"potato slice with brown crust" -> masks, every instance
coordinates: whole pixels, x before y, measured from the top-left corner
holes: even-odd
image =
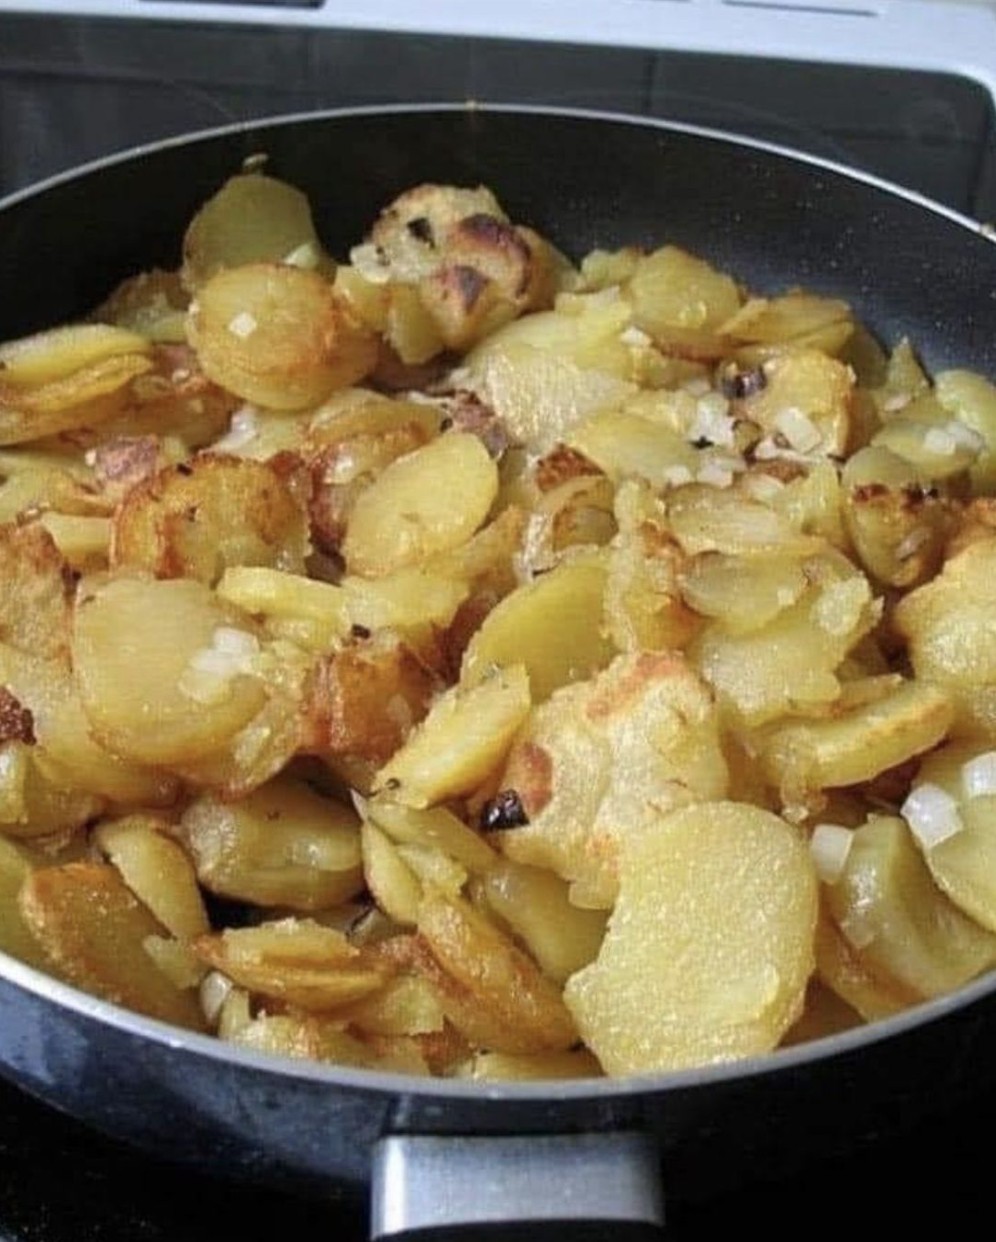
[[[815,870],[802,836],[779,817],[748,804],[721,802],[684,807],[658,820],[655,831],[625,839],[620,858],[620,895],[597,961],[570,978],[564,996],[585,1041],[609,1074],[644,1073],[725,1062],[773,1049],[801,1012],[814,961],[813,943],[818,905]]]
[[[555,1051],[569,1048],[578,1040],[574,1024],[561,999],[559,987],[543,975],[536,963],[482,914],[460,898],[429,892],[419,907],[418,924],[419,937],[431,956],[417,964],[435,986],[446,1017],[475,1045],[509,1053]]]
[[[112,566],[129,565],[147,569],[160,578],[186,577],[212,584],[231,566],[268,566],[301,573],[308,545],[307,524],[303,509],[279,474],[266,463],[221,454],[203,453],[186,462],[160,470],[131,489],[115,515],[111,548]]]
[[[528,822],[495,834],[495,841],[506,855],[519,862],[553,870],[573,885],[572,898],[579,905],[609,909],[616,897],[618,856],[623,841],[655,831],[661,814],[690,801],[725,796],[727,771],[720,744],[717,712],[707,688],[679,655],[669,652],[622,655],[594,679],[562,689],[535,710],[517,739],[498,787],[517,792]]]
[[[133,895],[116,869],[109,864],[78,862],[37,869],[26,878],[19,895],[19,906],[25,920],[54,969],[69,982],[107,1000],[167,1022],[197,1030],[204,1029],[204,1022],[195,993],[178,989],[155,965],[143,946],[146,937],[163,935],[163,928],[148,909]]]
[[[0,525],[0,579],[5,585],[0,601],[0,640],[33,655],[51,658],[64,657],[68,651],[72,574],[50,533],[37,522]]]
[[[200,288],[188,314],[187,335],[206,374],[218,384],[245,399],[273,409],[292,410],[318,404],[334,390],[357,382],[373,368],[377,355],[376,337],[360,325],[329,283],[317,273],[281,264],[258,262],[219,271]]]
[[[373,993],[383,986],[392,974],[389,962],[351,946],[342,934],[308,920],[286,919],[256,927],[226,930],[219,934],[199,937],[193,946],[203,961],[250,991],[315,1013],[329,1012]]]

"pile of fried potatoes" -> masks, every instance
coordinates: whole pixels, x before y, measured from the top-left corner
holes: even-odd
[[[323,246],[305,195],[257,166],[232,176],[188,223],[179,270],[136,273],[85,320],[0,344],[0,949],[74,985],[138,1012],[258,1051],[421,1075],[530,1079],[645,1073],[734,1060],[895,1014],[996,967],[996,387],[965,369],[927,375],[909,341],[877,342],[844,302],[795,288],[756,293],[682,248],[596,250],[574,264],[479,187],[418,185],[391,202],[339,262]]]

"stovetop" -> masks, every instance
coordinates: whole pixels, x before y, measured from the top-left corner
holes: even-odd
[[[211,1171],[181,1168],[122,1146],[25,1097],[14,1088],[0,1082],[0,1242],[273,1242],[274,1237],[359,1242],[368,1235],[363,1203],[306,1199],[266,1188],[228,1183]],[[982,1092],[970,1107],[934,1115],[893,1136],[866,1139],[857,1148],[818,1161],[790,1178],[754,1180],[711,1200],[691,1200],[665,1182],[666,1234],[674,1242],[699,1242],[753,1225],[777,1239],[809,1233],[845,1239],[882,1235],[918,1237],[937,1229],[949,1237],[981,1227],[991,1208],[991,1124],[996,1111],[995,1089]]]
[[[228,122],[311,109],[392,102],[473,100],[592,107],[727,129],[864,169],[980,219],[996,220],[996,114],[987,62],[996,65],[996,42],[973,36],[996,26],[911,0],[783,0],[601,0],[601,4],[529,2],[409,4],[394,0],[341,3],[200,4],[146,0],[0,0],[0,195],[57,171],[135,144]],[[0,1082],[0,1242],[271,1242],[275,1236],[353,1241],[367,1236],[362,1203],[310,1200],[260,1187],[230,1184],[210,1170],[183,1169],[103,1137]],[[675,1240],[709,1238],[751,1223],[785,1237],[814,1228],[842,1239],[885,1231],[975,1228],[989,1204],[991,1118],[996,1114],[996,1089],[981,1091],[971,1106],[931,1116],[896,1135],[872,1137],[787,1179],[759,1179],[708,1201],[688,1199],[666,1181],[669,1236]]]

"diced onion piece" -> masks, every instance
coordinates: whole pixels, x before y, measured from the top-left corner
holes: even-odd
[[[222,1009],[234,986],[229,978],[217,970],[211,970],[206,974],[201,982],[199,990],[200,1005],[205,1018],[212,1027],[216,1025],[220,1016]]]
[[[925,850],[929,850],[962,830],[964,826],[960,817],[956,800],[939,786],[929,783],[925,783],[913,789],[901,807],[901,812],[911,831]]]
[[[846,865],[853,841],[853,831],[841,825],[830,823],[820,823],[814,827],[810,840],[810,850],[818,876],[823,883],[833,885],[841,876]]]
[[[254,315],[247,311],[242,311],[233,317],[228,325],[228,331],[241,339],[246,339],[253,334],[258,326],[258,322]]]
[[[805,413],[792,405],[781,410],[774,419],[774,427],[784,438],[790,447],[801,453],[809,452],[817,448],[822,438],[819,429]]]
[[[996,751],[989,751],[974,757],[963,765],[961,771],[962,786],[966,799],[996,794]]]

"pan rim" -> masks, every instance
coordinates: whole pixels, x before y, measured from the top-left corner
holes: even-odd
[[[175,149],[236,135],[327,120],[414,114],[539,116],[613,123],[706,139],[758,152],[822,170],[910,202],[996,243],[996,228],[913,189],[866,170],[779,143],[748,137],[735,131],[621,111],[536,104],[496,103],[474,100],[459,102],[443,100],[432,102],[378,104],[279,113],[194,130],[142,143],[74,166],[17,189],[0,199],[0,214],[22,202],[102,170],[137,161],[165,149]]]
[[[211,1035],[188,1031],[92,995],[28,965],[0,950],[0,981],[83,1018],[169,1050],[249,1072],[332,1088],[345,1088],[391,1096],[417,1097],[423,1101],[463,1101],[489,1105],[550,1101],[604,1102],[712,1087],[718,1084],[763,1078],[816,1063],[824,1063],[912,1033],[981,1002],[996,993],[996,969],[948,994],[927,1000],[897,1014],[813,1040],[728,1062],[615,1077],[540,1080],[519,1082],[427,1077],[282,1056],[243,1048]]]
[[[824,1062],[909,1033],[977,1003],[996,992],[996,970],[949,994],[926,1001],[904,1012],[822,1038],[727,1063],[614,1078],[590,1078],[528,1082],[481,1082],[468,1079],[431,1078],[295,1059],[243,1049],[212,1036],[187,1031],[137,1013],[77,989],[0,951],[0,981],[94,1022],[169,1049],[180,1050],[206,1060],[280,1078],[392,1096],[471,1101],[482,1105],[549,1101],[608,1101],[697,1088],[774,1074],[816,1062]],[[78,165],[18,189],[0,199],[0,224],[6,211],[60,187],[115,166],[135,163],[164,149],[179,149],[218,139],[308,123],[402,115],[485,115],[534,116],[602,122],[704,139],[776,157],[822,171],[906,201],[994,242],[996,238],[987,226],[912,189],[830,159],[725,130],[631,113],[544,105],[441,101],[319,109],[280,114],[200,129],[134,146]]]

